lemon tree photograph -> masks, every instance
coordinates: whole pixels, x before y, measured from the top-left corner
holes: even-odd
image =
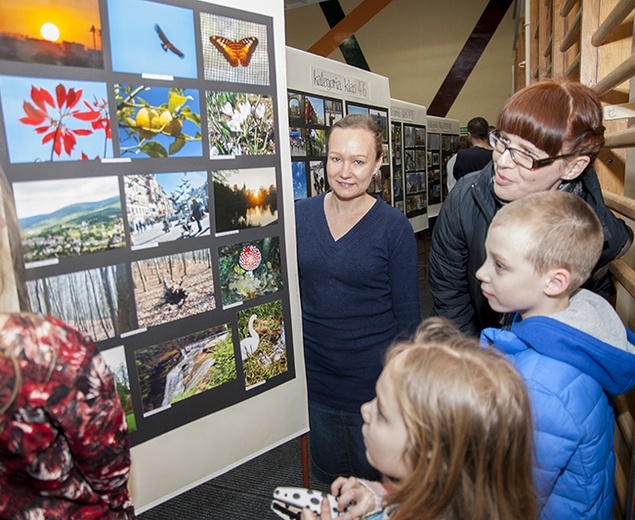
[[[197,90],[146,86],[142,85],[126,85],[116,84],[115,88],[121,157],[142,158],[189,157],[202,155],[202,143],[199,95]]]

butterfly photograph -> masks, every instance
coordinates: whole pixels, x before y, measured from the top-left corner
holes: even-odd
[[[226,59],[232,67],[236,67],[240,65],[246,67],[250,64],[251,58],[258,45],[259,40],[255,37],[244,38],[238,41],[231,40],[221,36],[211,35],[210,41]]]
[[[270,81],[269,50],[267,31],[267,26],[263,24],[206,13],[201,13],[200,18],[205,80],[209,80],[261,85],[269,85]]]

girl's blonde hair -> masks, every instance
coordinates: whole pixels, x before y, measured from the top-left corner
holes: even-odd
[[[529,398],[522,379],[510,363],[493,351],[482,348],[475,339],[466,337],[445,318],[430,318],[421,324],[412,341],[396,343],[388,350],[385,369],[391,376],[409,435],[409,446],[405,454],[414,469],[410,476],[397,484],[396,489],[387,496],[387,505],[397,507],[391,520],[461,519],[484,520],[529,520],[537,516],[531,465],[532,459],[532,429]]]

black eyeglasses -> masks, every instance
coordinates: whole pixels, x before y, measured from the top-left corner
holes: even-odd
[[[496,152],[503,154],[507,151],[509,151],[512,161],[519,166],[532,170],[538,169],[549,165],[553,163],[558,159],[570,157],[578,155],[578,152],[553,156],[541,159],[535,159],[527,153],[521,150],[508,146],[504,141],[498,130],[494,130],[489,135],[489,143]]]

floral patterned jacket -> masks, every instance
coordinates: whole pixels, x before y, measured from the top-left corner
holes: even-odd
[[[13,313],[0,331],[0,340],[15,352],[22,376],[15,399],[6,412],[0,416],[0,518],[21,519],[121,519],[136,518],[127,489],[130,462],[127,426],[111,373],[93,343],[56,318]],[[0,350],[0,408],[10,401],[16,384],[16,371],[12,360]]]

